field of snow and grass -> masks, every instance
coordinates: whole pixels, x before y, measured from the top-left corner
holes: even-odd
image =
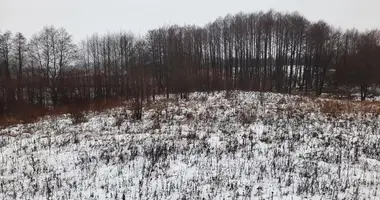
[[[149,105],[144,109],[142,122],[129,119],[133,112],[122,107],[99,113],[88,113],[86,122],[73,124],[70,117],[47,118],[35,123],[11,127],[0,130],[0,199],[197,199],[375,199],[380,199],[380,140],[379,125],[380,119],[376,114],[350,113],[331,115],[321,111],[318,105],[320,101],[302,97],[267,93],[263,94],[252,92],[218,92],[214,94],[192,93],[189,101],[172,99],[168,100],[161,99]]]

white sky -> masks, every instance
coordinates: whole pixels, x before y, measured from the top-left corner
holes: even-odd
[[[164,25],[175,24],[183,25],[186,24],[192,24],[203,25],[208,22],[215,20],[218,16],[224,16],[229,13],[234,14],[240,11],[247,12],[262,11],[266,11],[272,8],[278,11],[298,11],[311,21],[322,19],[333,25],[344,29],[355,27],[362,30],[380,27],[380,0],[258,0],[138,0],[22,0],[0,0],[0,31],[9,30],[13,32],[21,32],[28,37],[35,33],[45,25],[53,25],[57,27],[64,27],[74,36],[74,40],[78,41],[95,32],[102,33],[117,31],[122,30],[131,31],[137,34],[145,34],[147,30]]]

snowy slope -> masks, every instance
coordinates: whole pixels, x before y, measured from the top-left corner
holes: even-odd
[[[301,97],[267,93],[262,95],[252,92],[234,92],[230,94],[219,92],[214,94],[192,93],[189,101],[159,100],[143,111],[143,121],[121,120],[125,114],[131,117],[131,111],[119,108],[96,114],[92,113],[88,114],[88,122],[81,124],[72,124],[70,117],[48,118],[33,124],[16,126],[1,130],[0,143],[0,199],[296,199],[380,199],[380,150],[379,117],[357,113],[333,118],[321,113],[313,100]]]

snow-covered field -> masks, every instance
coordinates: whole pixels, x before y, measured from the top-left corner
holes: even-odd
[[[337,117],[331,117],[320,112],[315,100],[294,96],[266,93],[262,95],[254,92],[218,92],[214,94],[192,93],[189,101],[159,100],[143,110],[143,121],[130,120],[131,111],[119,108],[96,114],[87,114],[88,122],[73,125],[70,116],[46,119],[33,124],[10,127],[0,131],[0,199],[179,199],[353,199],[380,199],[380,148],[379,117],[360,113],[348,114]]]

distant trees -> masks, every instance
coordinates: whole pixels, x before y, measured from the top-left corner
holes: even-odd
[[[165,94],[168,98],[170,93],[179,93],[181,98],[187,98],[187,94],[192,91],[210,91],[232,89],[270,91],[320,95],[324,92],[334,92],[338,86],[360,87],[362,101],[366,98],[369,88],[380,84],[377,77],[380,65],[380,35],[378,30],[363,32],[354,29],[343,32],[322,21],[311,22],[298,13],[281,13],[271,10],[267,12],[247,13],[240,13],[219,18],[203,27],[171,25],[148,31],[146,37],[138,38],[131,33],[121,32],[102,35],[94,34],[81,41],[78,46],[73,43],[72,36],[63,28],[58,29],[52,26],[45,27],[28,40],[20,32],[13,35],[8,31],[0,34],[0,100],[1,114],[12,113],[9,105],[16,100],[43,108],[52,108],[69,104],[77,100],[85,102],[114,99],[135,99],[137,109],[141,110],[143,101],[154,100],[157,94]],[[142,113],[136,113],[138,119]]]
[[[28,50],[27,43],[26,39],[22,33],[16,33],[16,34],[13,39],[12,50],[12,55],[14,59],[14,65],[15,63],[14,70],[17,78],[17,99],[22,99],[23,97],[23,90],[22,86],[23,70],[24,66],[27,60],[27,55],[26,55]]]
[[[32,68],[37,67],[37,70],[32,69],[38,73],[39,73],[39,82],[44,82],[40,89],[40,92],[43,93],[44,89],[48,89],[51,103],[53,107],[59,103],[59,99],[64,97],[67,95],[65,92],[63,87],[65,74],[70,66],[73,66],[77,55],[76,47],[72,41],[72,36],[68,34],[64,28],[57,29],[51,26],[52,27],[46,27],[32,38],[30,44],[30,55],[33,63]],[[43,94],[40,94],[40,105],[42,102]],[[48,88],[41,88],[46,86]]]
[[[365,100],[367,96],[369,87],[380,83],[379,80],[378,75],[380,71],[380,37],[378,29],[359,34],[357,31],[351,31],[346,33],[345,38],[345,44],[346,48],[341,63],[342,63],[337,69],[337,77],[340,83],[346,85],[356,86],[360,87],[361,100]]]
[[[0,35],[0,76],[2,85],[4,85],[3,90],[2,88],[1,94],[2,98],[0,99],[0,103],[3,107],[1,108],[0,113],[4,113],[6,114],[10,112],[10,105],[14,99],[14,87],[11,80],[11,73],[10,69],[11,61],[11,45],[12,47],[11,40],[12,35],[10,31],[6,31],[6,32]]]

